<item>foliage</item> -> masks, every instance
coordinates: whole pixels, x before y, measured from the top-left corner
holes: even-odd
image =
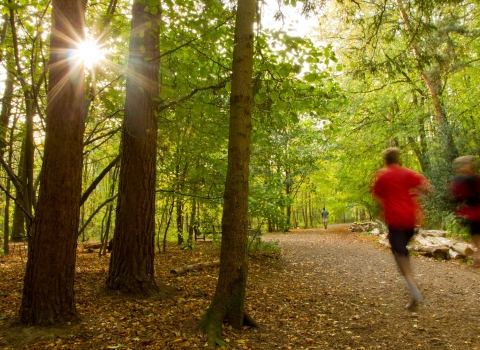
[[[464,240],[468,240],[471,238],[468,224],[461,218],[456,216],[452,213],[447,213],[443,215],[445,227],[449,236],[462,238]]]
[[[392,144],[402,148],[404,165],[424,173],[437,190],[426,203],[430,226],[439,226],[453,210],[444,197],[446,181],[451,175],[447,135],[452,137],[452,151],[461,154],[478,154],[478,84],[478,4],[473,1],[412,1],[386,2],[377,0],[369,2],[335,2],[316,14],[323,25],[304,38],[259,25],[256,33],[253,84],[255,102],[253,120],[249,213],[251,220],[285,230],[295,225],[314,225],[323,206],[329,207],[332,221],[353,217],[356,210],[362,210],[373,217],[378,217],[378,208],[369,193],[370,175],[381,166],[381,151]],[[169,1],[162,2],[161,59],[162,90],[159,99],[161,106],[157,116],[159,128],[157,167],[157,220],[162,231],[169,217],[158,218],[165,205],[173,200],[181,205],[185,233],[193,197],[198,203],[197,225],[219,225],[223,201],[222,195],[226,172],[227,122],[235,8],[217,1]],[[123,0],[112,3],[88,3],[86,21],[88,32],[105,51],[105,58],[87,70],[88,115],[85,121],[83,191],[118,154],[123,112],[131,3]],[[20,61],[15,63],[13,33],[8,27],[1,42],[2,70],[14,72],[15,81],[8,133],[11,170],[16,174],[20,168],[22,143],[26,135],[25,116],[30,109],[30,95],[34,101],[35,159],[33,178],[38,179],[43,153],[43,135],[47,85],[44,73],[48,60],[50,8],[45,1],[30,3],[19,1],[13,8]],[[114,177],[109,174],[96,187],[82,207],[81,218],[83,224],[111,194]],[[84,231],[83,239],[96,239],[106,227],[107,205],[97,212]],[[445,116],[445,126],[439,124],[430,90],[422,77],[424,72],[434,84]],[[170,232],[177,227],[176,206],[170,215]],[[399,3],[414,28],[413,35],[406,26]],[[312,223],[304,223],[304,213],[310,215]],[[304,10],[313,9],[306,1]],[[3,6],[3,13],[9,13],[9,7]]]
[[[265,241],[261,239],[261,236],[251,236],[249,239],[249,255],[258,255],[267,256],[275,258],[279,258],[281,252],[281,248],[278,241]]]
[[[375,208],[368,195],[369,175],[382,166],[380,152],[389,145],[402,148],[404,165],[424,173],[437,190],[426,203],[431,227],[440,225],[443,214],[452,210],[445,197],[447,179],[451,176],[450,161],[459,154],[478,154],[478,143],[475,137],[470,137],[477,129],[474,121],[478,119],[477,104],[471,102],[478,98],[478,92],[470,85],[478,67],[475,50],[478,44],[477,22],[478,4],[471,1],[451,1],[442,5],[435,1],[417,2],[403,0],[395,2],[373,1],[364,3],[338,2],[326,10],[323,25],[319,28],[320,38],[334,38],[329,41],[336,49],[336,54],[344,68],[338,78],[350,102],[337,114],[332,127],[340,170],[338,174],[343,191],[349,198],[357,192],[356,202],[361,202],[369,212],[375,213]],[[341,39],[336,34],[340,30],[343,34]]]

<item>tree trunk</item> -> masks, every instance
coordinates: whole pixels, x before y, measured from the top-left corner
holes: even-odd
[[[13,219],[11,240],[14,242],[20,242],[24,240],[26,236],[25,225],[25,214],[19,205],[15,204],[14,208]],[[20,179],[22,184],[26,184],[26,172],[24,171],[25,157],[25,151],[24,153],[25,146],[25,142],[22,143],[19,166],[18,167],[18,178]],[[23,198],[25,194],[25,189],[19,191],[16,187],[16,194],[18,199],[21,204],[24,204]]]
[[[177,241],[178,245],[183,244],[184,240],[183,236],[184,216],[183,210],[184,206],[184,203],[181,197],[181,193],[183,189],[185,181],[185,177],[188,170],[188,166],[187,162],[181,172],[179,163],[176,167],[176,177],[177,183],[176,188],[177,192],[176,203],[176,217],[177,237]],[[178,155],[178,161],[180,162],[181,157]],[[181,152],[177,147],[177,154]]]
[[[313,194],[309,193],[308,198],[308,207],[309,213],[310,227],[314,227],[313,216],[313,211],[312,202],[312,198],[311,200],[312,195]]]
[[[50,325],[63,323],[76,318],[76,311],[74,299],[74,283],[77,237],[79,218],[79,202],[81,196],[85,92],[83,63],[77,62],[71,64],[70,52],[74,42],[83,37],[84,31],[85,2],[65,0],[53,0],[52,13],[52,32],[50,46],[49,83],[45,141],[39,199],[29,241],[28,259],[25,273],[23,295],[20,310],[20,318],[23,323],[37,325]]]
[[[80,208],[80,227],[83,227],[85,223],[85,214],[86,206],[84,203]],[[83,177],[83,184],[86,184],[87,182],[88,176],[87,178],[88,172],[88,161],[84,162]],[[81,242],[85,242],[86,241],[85,236],[85,230],[83,230],[82,233],[82,237]]]
[[[221,337],[222,322],[226,321],[235,328],[239,328],[246,323],[255,324],[245,312],[244,303],[248,266],[247,236],[248,224],[248,187],[250,154],[252,97],[253,43],[253,26],[255,17],[256,5],[256,0],[238,0],[235,34],[235,43],[233,51],[232,84],[230,103],[230,117],[227,173],[224,197],[224,206],[222,220],[222,242],[221,247],[219,277],[214,297],[206,313],[202,319],[200,325],[207,335],[209,345],[214,346]]]
[[[102,241],[102,248],[100,249],[99,256],[106,255],[107,248],[109,240],[110,230],[112,225],[111,225],[113,210],[113,202],[107,206],[107,220],[105,230],[103,234]],[[119,166],[117,165],[114,169],[110,181],[110,187],[109,198],[113,198],[116,188],[116,183],[118,175]]]
[[[193,248],[194,232],[196,217],[196,208],[197,206],[195,197],[193,197],[192,202],[191,214],[188,232],[188,246],[191,250]]]
[[[308,216],[307,193],[305,190],[303,193],[303,210],[304,228],[307,229],[308,227]]]
[[[148,294],[157,290],[154,275],[155,202],[157,127],[156,112],[158,108],[158,97],[160,92],[159,79],[159,39],[160,3],[144,0],[134,0],[132,8],[132,20],[126,88],[126,100],[122,139],[121,163],[113,249],[111,255],[109,273],[106,284],[109,289],[121,291],[125,293]]]
[[[167,222],[164,233],[163,242],[163,253],[167,252],[166,251],[166,238],[170,224],[172,216],[172,215],[174,208],[175,200],[172,196],[172,202],[170,208]]]
[[[9,124],[11,107],[11,103],[13,95],[14,79],[13,75],[10,71],[6,71],[6,79],[4,83],[5,87],[1,105],[2,107],[0,117],[0,154],[3,159],[6,150],[7,142],[6,137]],[[7,67],[11,65],[12,63],[11,55],[7,55]]]
[[[11,104],[13,95],[14,77],[10,71],[6,72],[5,88],[2,100],[2,107],[0,117],[0,157],[4,157],[7,145],[7,141],[6,137],[10,118]],[[10,215],[10,198],[6,193],[5,200],[4,227],[4,240],[3,249],[5,254],[9,253]],[[10,193],[11,182],[7,177],[6,192]],[[11,55],[7,53],[7,67],[11,65],[12,57]],[[12,148],[10,148],[8,165],[11,167],[12,152]],[[8,21],[4,21],[5,32],[8,25]],[[4,39],[2,34],[2,44],[4,44]],[[12,143],[13,137],[9,137]]]
[[[291,217],[292,207],[290,203],[291,202],[288,202],[286,208],[286,226],[284,229],[284,231],[288,231],[290,229],[291,225]],[[288,198],[292,197],[291,196],[292,190],[292,186],[288,181],[285,186],[286,196]]]
[[[9,253],[9,249],[10,227],[10,208],[11,210],[10,201],[10,196],[6,195],[5,205],[4,226],[4,253]],[[12,164],[13,152],[14,132],[17,120],[18,119],[14,118],[12,127],[10,131],[8,157],[8,165],[11,169]],[[10,194],[11,188],[11,180],[7,177],[6,192]]]
[[[24,160],[22,164],[22,180],[23,187],[22,196],[22,205],[27,214],[28,219],[32,217],[33,207],[35,201],[33,191],[34,190],[33,183],[34,153],[33,124],[33,120],[36,110],[36,103],[35,99],[39,94],[38,90],[43,80],[44,75],[41,73],[37,86],[36,91],[32,92],[31,84],[27,82],[24,77],[20,54],[20,48],[17,36],[16,24],[13,7],[9,9],[10,14],[9,18],[12,36],[14,59],[16,67],[16,76],[21,85],[25,101],[25,134],[23,148],[23,152]],[[27,224],[27,234],[29,234],[31,225]],[[32,74],[36,73],[32,66]]]

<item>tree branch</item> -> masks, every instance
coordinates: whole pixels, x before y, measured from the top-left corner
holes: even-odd
[[[80,202],[80,206],[82,206],[89,196],[91,194],[98,184],[105,176],[111,169],[111,168],[117,164],[120,159],[120,153],[111,163],[107,165],[107,166],[98,176],[84,193],[81,198]]]
[[[210,90],[210,89],[215,90],[225,87],[226,84],[228,80],[225,80],[216,85],[213,85],[201,88],[197,88],[195,89],[187,95],[180,98],[176,100],[164,105],[160,107],[160,111],[163,111],[183,102],[193,97],[197,93],[201,91]]]
[[[93,218],[104,206],[118,197],[118,192],[117,194],[110,198],[109,198],[100,205],[90,216],[82,227],[78,232],[77,235],[77,240],[82,233],[88,225]]]
[[[25,210],[20,202],[14,197],[0,184],[0,188],[7,196],[13,200],[18,207],[19,208],[20,208],[28,219],[29,219],[30,223],[33,221],[33,217]]]

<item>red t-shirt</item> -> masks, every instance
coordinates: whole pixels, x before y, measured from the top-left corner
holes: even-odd
[[[396,165],[390,165],[381,169],[375,174],[376,178],[375,184],[373,185],[372,192],[380,201],[383,207],[386,224],[399,229],[414,229],[417,217],[419,213],[419,206],[415,199],[417,194],[413,191],[421,185],[428,182],[426,178],[415,171]]]

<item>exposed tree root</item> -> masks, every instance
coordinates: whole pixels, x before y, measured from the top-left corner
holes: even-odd
[[[245,311],[244,314],[243,325],[258,328],[260,328],[259,324],[247,313]]]
[[[199,328],[203,330],[207,337],[207,342],[210,348],[214,348],[217,346],[221,346],[226,344],[222,341],[221,335],[222,323],[226,322],[227,320],[223,322],[218,322],[214,319],[204,319],[200,324]],[[251,327],[260,328],[259,324],[248,314],[245,311],[244,314],[242,325]]]

